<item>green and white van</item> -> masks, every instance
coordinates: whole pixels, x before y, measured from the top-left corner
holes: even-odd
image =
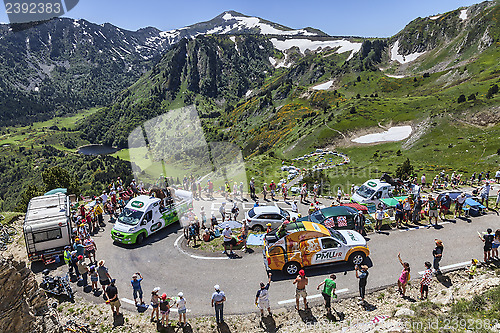
[[[192,207],[192,196],[191,192],[180,190],[176,190],[175,195],[178,199],[175,204],[167,205],[161,204],[162,199],[143,195],[131,199],[118,217],[111,231],[111,236],[114,241],[125,244],[141,244],[145,238],[167,226],[178,221],[180,217]]]

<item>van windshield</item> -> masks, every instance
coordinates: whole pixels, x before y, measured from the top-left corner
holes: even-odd
[[[376,191],[370,188],[365,185],[362,185],[357,191],[356,193],[362,197],[366,199],[371,198],[372,196],[375,192]]]
[[[134,210],[129,208],[125,208],[122,212],[118,217],[118,221],[121,223],[129,225],[137,225],[139,222],[143,214],[143,212]]]

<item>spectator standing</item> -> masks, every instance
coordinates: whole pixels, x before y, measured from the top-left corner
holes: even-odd
[[[497,192],[496,198],[496,202],[495,207],[497,210],[498,206],[498,205],[500,201],[500,188]]]
[[[292,212],[297,213],[298,213],[298,209],[297,202],[296,200],[293,200],[291,207]]]
[[[483,262],[487,262],[491,260],[491,251],[493,246],[493,242],[495,237],[496,236],[492,234],[492,229],[488,228],[487,233],[483,236],[479,235],[479,238],[483,241],[484,245],[484,257]]]
[[[106,290],[106,286],[110,285],[111,277],[108,272],[108,270],[105,266],[105,262],[104,260],[100,260],[98,264],[98,268],[97,271],[99,278],[100,285],[102,286],[104,292]]]
[[[398,253],[398,259],[401,264],[403,267],[403,269],[400,276],[398,280],[398,289],[403,298],[405,297],[406,289],[407,284],[410,279],[410,267],[409,263],[401,261],[400,253]]]
[[[78,272],[79,272],[81,277],[80,280],[83,281],[83,287],[85,288],[88,284],[88,272],[89,270],[87,265],[85,262],[85,258],[81,255],[79,256],[78,257],[78,264],[77,262]]]
[[[240,233],[241,233],[241,239],[243,239],[243,249],[242,247],[243,252],[247,252],[248,250],[246,244],[248,236],[249,230],[249,228],[246,219],[244,219],[242,225]]]
[[[488,210],[489,193],[491,188],[489,181],[486,181],[485,185],[483,186],[482,187],[480,192],[481,200],[481,204],[485,205]]]
[[[428,295],[429,287],[432,281],[432,276],[431,263],[427,261],[424,265],[426,269],[425,270],[420,282],[420,299],[423,300],[424,298],[424,293],[425,295],[425,299],[427,299]]]
[[[420,220],[421,213],[423,206],[422,200],[421,200],[420,196],[418,196],[415,201],[414,207],[413,210],[412,222],[414,223],[418,223]]]
[[[368,270],[368,266],[364,265],[361,265],[361,267],[357,265],[355,267],[356,276],[359,280],[359,286],[360,300],[357,304],[364,304],[365,300],[365,295],[367,282],[368,274],[369,276]]]
[[[111,279],[110,284],[106,287],[105,292],[107,299],[106,304],[107,302],[110,306],[114,316],[119,316],[120,314],[119,309],[121,305],[120,301],[118,297],[118,291],[115,285],[116,279]]]
[[[354,218],[355,230],[356,231],[362,235],[366,234],[365,233],[364,228],[366,220],[365,216],[364,216],[362,210],[358,211],[358,215],[357,213]]]
[[[224,238],[224,249],[223,254],[226,254],[227,256],[227,249],[229,246],[230,250],[230,254],[231,256],[234,255],[233,250],[233,243],[232,232],[228,224],[222,233],[222,234]]]
[[[215,285],[214,287],[215,291],[212,295],[211,301],[212,307],[216,308],[215,309],[216,323],[219,324],[224,322],[223,317],[223,310],[224,302],[226,301],[226,297],[224,292],[220,290],[220,286],[219,285]]]
[[[186,326],[186,314],[187,310],[186,305],[186,300],[183,295],[183,292],[179,292],[178,295],[179,299],[176,304],[178,310],[179,318],[179,326],[184,327],[182,326]]]
[[[252,177],[249,184],[250,190],[250,194],[252,199],[256,197],[255,192],[255,181],[254,177]]]
[[[306,287],[308,283],[308,279],[305,274],[305,270],[301,270],[300,269],[299,274],[293,282],[293,284],[296,284],[295,299],[296,297],[296,305],[295,309],[299,311],[299,301],[301,297],[303,298],[304,308],[308,310]]]
[[[422,189],[425,188],[426,184],[426,178],[425,174],[426,173],[422,174],[421,179],[421,185]]]
[[[456,198],[455,209],[455,218],[458,217],[456,216],[461,217],[462,212],[464,203],[466,199],[466,197],[465,193],[462,193],[461,195]]]
[[[139,298],[141,303],[139,304],[143,305],[144,304],[143,299],[143,293],[141,285],[141,283],[143,280],[143,278],[139,272],[136,272],[132,277],[131,283],[133,290],[133,295],[134,301],[136,306],[138,306],[137,299],[139,295]]]
[[[243,201],[243,191],[244,189],[243,182],[240,182],[239,187],[239,191],[241,200]]]
[[[272,201],[276,200],[274,199],[276,192],[277,187],[275,183],[274,184],[274,180],[272,180],[269,186],[270,190],[271,197]]]
[[[307,187],[306,183],[304,183],[301,188],[300,191],[300,195],[301,197],[300,202],[302,203],[306,203],[306,200],[305,202],[307,195]]]
[[[97,248],[97,246],[92,238],[89,236],[88,238],[83,241],[84,250],[85,256],[89,258],[90,262],[96,264],[96,262],[97,264],[95,255]]]
[[[395,207],[395,217],[396,227],[399,229],[404,217],[404,213],[402,200],[399,200]]]
[[[75,245],[74,243],[73,247],[76,252],[77,257],[80,256],[84,256],[85,252],[85,249],[81,242],[82,241],[78,238],[75,239]]]
[[[442,240],[436,239],[435,240],[436,247],[433,251],[433,258],[434,256],[433,264],[434,272],[437,276],[442,274],[439,268],[440,262],[441,261],[444,248]]]
[[[317,290],[319,290],[321,286],[323,286],[322,295],[324,299],[325,303],[325,307],[328,314],[331,314],[331,304],[332,298],[334,299],[338,297],[335,293],[336,287],[336,276],[335,274],[331,274],[329,278],[327,278],[317,286]]]
[[[440,199],[440,208],[439,215],[442,221],[444,221],[444,218],[449,211],[451,207],[451,199],[448,193]]]
[[[500,246],[500,229],[497,229],[495,233],[494,238],[492,244],[492,252],[491,257],[494,258],[498,259],[498,249]]]
[[[98,291],[98,286],[97,284],[98,280],[99,280],[97,271],[95,266],[93,265],[89,267],[89,272],[91,283],[93,293],[94,292]]]
[[[164,292],[161,297],[159,305],[160,311],[162,318],[162,326],[166,327],[165,326],[169,325],[170,302],[170,298],[169,300]]]
[[[225,207],[226,203],[224,202],[222,202],[221,206],[219,208],[219,213],[221,214],[222,218],[222,224],[225,220],[226,212],[225,210]]]
[[[267,183],[264,183],[262,188],[263,200],[266,201],[267,201],[267,197],[266,199],[268,191],[267,190]]]
[[[233,215],[233,220],[237,221],[237,218],[239,214],[239,209],[237,205],[236,201],[235,201],[231,210],[231,212]]]
[[[382,223],[385,213],[381,204],[379,204],[375,213],[376,224],[375,227],[375,232],[379,233],[381,229],[382,225]]]
[[[428,205],[429,221],[429,226],[432,225],[432,219],[434,216],[435,220],[435,224],[437,227],[438,223],[438,204],[436,200],[430,195],[429,194],[427,205]]]
[[[68,272],[70,275],[73,271],[73,267],[71,261],[71,247],[69,246],[65,246],[63,254],[64,261],[67,266],[68,266]]]
[[[256,296],[255,301],[256,306],[260,309],[261,315],[261,317],[264,317],[264,309],[267,309],[269,316],[272,316],[272,313],[270,309],[269,296],[269,295],[268,291],[270,286],[271,280],[271,273],[269,273],[268,277],[268,281],[267,285],[262,282],[260,282],[260,288],[257,292]]]

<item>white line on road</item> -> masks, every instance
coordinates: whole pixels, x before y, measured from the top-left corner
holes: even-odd
[[[444,266],[440,267],[440,270],[452,269],[455,268],[469,265],[472,262],[470,261],[465,261],[467,262],[463,262],[450,265],[446,266]],[[418,273],[421,275],[425,274],[424,273],[424,271],[419,271]]]
[[[289,303],[292,303],[296,301],[296,299],[291,299],[287,300],[279,301],[278,304],[281,305]],[[321,294],[317,294],[315,295],[307,296],[307,300],[318,298],[323,296]],[[338,294],[347,292],[350,289],[346,288],[343,288],[345,289],[336,290],[335,293]]]
[[[188,253],[181,248],[178,244],[180,240],[185,236],[181,235],[176,239],[176,240],[174,243],[174,247],[176,247],[180,252],[189,256],[192,258],[196,259],[211,260],[227,260],[230,258],[228,257],[206,257],[194,255]]]
[[[120,301],[133,305],[136,305],[135,302],[129,299],[125,298],[120,298]],[[174,308],[170,308],[170,311],[173,312],[178,312],[178,309]],[[149,305],[144,305],[145,308],[149,308]],[[187,312],[191,312],[191,310],[189,309],[187,309]]]

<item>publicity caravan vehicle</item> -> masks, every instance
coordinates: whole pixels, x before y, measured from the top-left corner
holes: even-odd
[[[192,192],[181,190],[175,190],[173,197],[177,200],[172,199],[170,201],[166,198],[161,199],[153,196],[141,195],[131,199],[118,217],[111,231],[111,236],[114,241],[125,244],[141,244],[145,238],[167,226],[179,221],[180,216],[188,211],[192,206]]]
[[[351,201],[356,202],[362,205],[369,206],[374,206],[378,205],[381,201],[383,199],[392,197],[392,192],[393,188],[392,185],[384,181],[377,179],[370,179],[360,186],[356,191],[351,197]]]
[[[297,274],[301,267],[304,267],[342,262],[348,262],[358,265],[363,263],[370,252],[366,244],[366,240],[357,232],[350,230],[338,230],[329,229],[319,224],[305,221],[289,223],[284,230],[276,229],[271,233],[266,235],[264,239],[265,246],[264,253],[265,265],[267,270],[282,270],[285,274],[292,275]]]
[[[318,210],[307,216],[299,218],[297,221],[299,222],[308,221],[321,224],[328,228],[335,229],[348,229],[355,230],[354,218],[358,213],[357,209],[347,206],[331,206],[333,207],[328,207]]]
[[[35,197],[30,200],[24,222],[23,230],[28,257],[30,261],[42,260],[46,264],[54,262],[58,260],[64,251],[65,246],[71,246],[71,231],[70,208],[70,202],[69,197],[62,193]]]

